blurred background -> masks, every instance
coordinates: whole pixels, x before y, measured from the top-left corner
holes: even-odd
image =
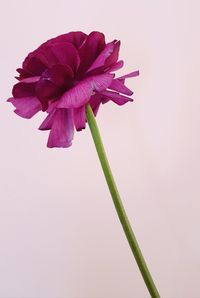
[[[200,1],[127,0],[119,1],[110,0],[43,1],[7,0],[0,3],[1,60],[0,119],[0,136],[1,142],[0,169],[0,298],[7,298],[140,298],[149,297],[118,220],[99,163],[91,137],[89,129],[75,135],[73,146],[68,149],[46,149],[48,133],[36,130],[45,116],[42,112],[28,121],[15,115],[11,104],[6,103],[6,99],[10,97],[16,71],[27,54],[49,38],[71,31],[81,30],[87,33],[96,30],[104,32],[108,41],[119,38],[122,42],[120,55],[125,61],[125,67],[117,73],[121,74],[139,69],[140,76],[127,81],[129,87],[135,91],[135,102],[119,107],[111,103],[104,105],[97,117],[98,122],[113,172],[127,212],[145,257],[162,297],[185,298],[200,298],[200,236],[199,232],[200,186],[199,178],[200,166],[199,152],[200,146],[199,133],[200,93],[199,73],[200,63],[199,20]]]

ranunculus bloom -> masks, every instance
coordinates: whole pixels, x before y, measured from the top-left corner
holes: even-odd
[[[17,69],[20,76],[16,78],[20,81],[14,86],[12,91],[13,97],[8,99],[15,107],[15,113],[24,118],[30,118],[40,111],[47,112],[47,116],[39,128],[41,130],[50,130],[47,146],[51,148],[54,147],[69,147],[72,143],[74,132],[74,126],[78,132],[85,128],[86,123],[85,108],[86,103],[90,104],[95,115],[96,115],[101,103],[105,103],[111,100],[118,105],[122,105],[133,100],[129,97],[134,93],[124,85],[126,78],[137,76],[140,72],[136,71],[117,78],[113,72],[119,69],[123,66],[123,61],[118,59],[120,45],[120,41],[115,40],[106,44],[104,34],[97,32],[92,32],[88,35],[82,32],[70,32],[49,40],[28,55],[24,61],[21,68]]]

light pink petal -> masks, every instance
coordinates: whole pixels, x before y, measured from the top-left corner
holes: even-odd
[[[118,80],[129,78],[134,77],[139,75],[139,70],[132,72],[118,78],[116,79],[120,79]]]
[[[50,130],[52,126],[54,120],[54,116],[56,112],[56,109],[55,109],[50,113],[48,115],[42,123],[39,128],[39,130]]]
[[[105,48],[103,50],[96,59],[88,70],[87,72],[88,72],[94,69],[104,66],[104,64],[107,58],[110,56],[114,49],[114,45],[115,43],[113,40],[113,42],[106,44]]]
[[[80,130],[85,129],[85,124],[86,120],[85,113],[85,106],[84,106],[77,108],[73,109],[73,113],[74,123],[77,131],[82,131]]]
[[[102,75],[93,76],[89,77],[77,84],[77,85],[66,92],[64,94],[61,98],[59,104],[58,103],[58,108],[77,108],[82,106],[87,103],[90,99],[91,95],[93,95],[95,91],[99,92],[104,90],[109,87],[113,79],[114,75],[112,74],[100,74]]]
[[[122,105],[130,101],[133,101],[133,99],[119,94],[119,93],[114,92],[110,91],[105,91],[101,92],[102,95],[116,103],[116,104],[121,105]]]
[[[133,94],[134,93],[121,82],[117,79],[115,79],[115,81],[114,79],[109,87],[109,89],[117,91],[124,94],[129,95],[129,96]]]
[[[39,81],[40,80],[40,76],[35,76],[26,78],[20,80],[20,82],[27,83],[34,83]]]
[[[71,146],[74,133],[74,126],[72,114],[72,110],[70,109],[57,109],[55,113],[51,129],[48,140],[47,147],[51,148],[56,147],[60,147],[65,148]]]
[[[35,115],[38,111],[40,111],[42,107],[41,106],[40,101],[36,98],[38,97],[29,96],[31,97],[12,98],[9,98],[7,101],[12,103],[15,107],[16,108],[14,111],[16,114],[24,118],[28,119]]]

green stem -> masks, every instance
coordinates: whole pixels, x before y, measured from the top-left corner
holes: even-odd
[[[93,112],[89,104],[86,104],[86,115],[87,119],[91,132],[100,161],[109,189],[120,221],[128,241],[133,254],[137,263],[146,285],[152,298],[161,298],[151,276],[137,241],[130,224],[126,213],[124,208],[112,174],[106,155],[99,131]]]

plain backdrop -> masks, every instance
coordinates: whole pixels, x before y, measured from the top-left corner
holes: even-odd
[[[104,32],[107,40],[120,39],[122,43],[120,55],[125,61],[125,67],[118,74],[140,69],[140,77],[128,80],[128,86],[134,90],[135,102],[119,107],[111,103],[102,107],[97,118],[113,172],[127,212],[151,272],[160,291],[161,297],[188,298],[200,298],[200,183],[199,179],[200,165],[200,142],[199,138],[200,90],[199,74],[200,64],[199,17],[200,1],[117,0],[35,1],[15,0],[0,1],[0,65],[1,69],[0,108],[0,138],[1,142],[0,155],[0,298],[143,298],[149,296],[121,228],[101,170],[88,127],[82,133],[76,133],[72,147],[68,149],[46,149],[48,132],[42,132],[37,129],[45,115],[41,113],[28,121],[15,115],[11,104],[6,103],[6,99],[10,97],[16,71],[27,54],[49,38],[74,30],[81,30],[87,33],[96,30]]]

